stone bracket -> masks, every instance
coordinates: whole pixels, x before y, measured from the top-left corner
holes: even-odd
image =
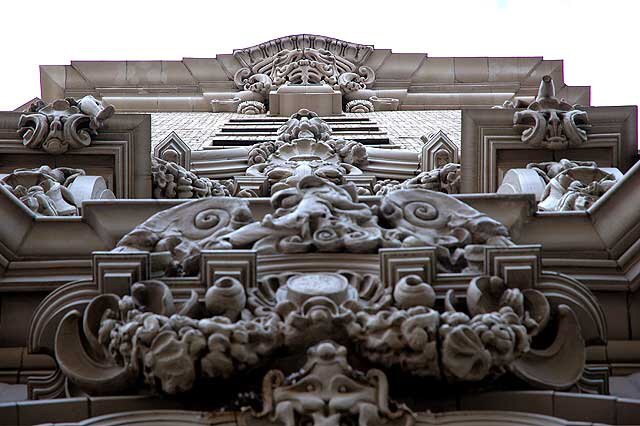
[[[257,253],[252,250],[203,250],[201,253],[201,281],[206,289],[210,287],[216,280],[222,277],[232,277],[237,279],[242,283],[245,288],[252,288],[256,286]]]
[[[238,188],[238,192],[244,190],[250,190],[255,192],[259,196],[269,196],[269,185],[268,178],[259,176],[234,176],[234,180]]]
[[[385,286],[393,287],[399,280],[405,276],[414,274],[419,276],[427,283],[435,283],[437,271],[437,256],[435,247],[419,247],[417,248],[388,248],[379,250],[381,277]]]
[[[504,279],[506,285],[511,288],[533,288],[542,271],[541,268],[541,245],[525,245],[514,247],[485,247],[485,274],[491,276],[498,276]]]
[[[369,191],[372,191],[374,186],[376,182],[376,176],[356,175],[354,176],[345,176],[346,183],[352,182],[358,187],[364,188]]]
[[[94,280],[100,294],[111,293],[121,296],[129,294],[130,286],[135,282],[149,279],[151,274],[151,253],[147,252],[127,252],[117,253],[96,251],[92,253],[92,265]]]

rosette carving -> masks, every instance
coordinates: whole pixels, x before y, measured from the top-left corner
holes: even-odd
[[[242,114],[251,115],[264,114],[266,113],[266,109],[265,105],[261,102],[257,101],[242,101],[238,106],[237,113]]]
[[[367,100],[363,100],[358,99],[347,102],[345,106],[345,112],[352,113],[367,113],[374,112],[374,107],[372,103]]]

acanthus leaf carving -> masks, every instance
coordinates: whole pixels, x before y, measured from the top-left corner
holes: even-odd
[[[233,192],[231,181],[220,181],[211,179],[204,177],[200,177],[173,161],[169,161],[153,156],[151,173],[152,179],[153,197],[157,199],[182,199],[212,197],[230,196]]]

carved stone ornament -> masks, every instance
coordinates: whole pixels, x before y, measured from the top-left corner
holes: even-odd
[[[318,117],[316,113],[303,109],[292,115],[278,131],[278,137],[275,143],[267,142],[254,145],[249,154],[249,161],[251,165],[245,173],[249,176],[268,178],[271,184],[271,193],[275,193],[283,189],[295,187],[300,180],[306,176],[315,176],[337,184],[344,184],[347,177],[352,176],[362,175],[362,171],[357,166],[367,165],[367,155],[366,148],[361,143],[340,139],[335,140],[331,138],[331,129],[325,121]]]
[[[597,167],[581,166],[576,166],[562,171],[549,180],[545,188],[538,206],[539,210],[546,211],[563,211],[586,210],[598,200],[603,195],[615,185],[616,179],[613,175]]]
[[[448,194],[456,194],[460,193],[461,172],[461,168],[460,164],[450,163],[438,168],[422,172],[413,178],[400,182],[396,180],[381,180],[377,181],[373,188],[375,195],[385,195],[400,189],[427,189],[433,191],[442,192]]]
[[[352,184],[339,186],[315,176],[304,176],[295,187],[280,190],[271,197],[271,203],[276,212],[267,215],[260,221],[254,221],[246,201],[234,198],[205,199],[188,203],[157,213],[121,239],[114,250],[171,251],[177,269],[193,273],[199,251],[209,248],[251,248],[262,254],[322,252],[376,253],[379,248],[396,247],[434,246],[438,248],[439,268],[444,271],[476,270],[482,262],[482,245],[512,246],[506,227],[462,202],[445,194],[419,189],[394,191],[383,199],[378,209],[358,201],[357,188]]]
[[[242,101],[238,106],[237,113],[242,114],[251,115],[264,114],[266,113],[266,109],[265,105],[261,102],[257,101]]]
[[[530,104],[526,110],[514,112],[513,126],[523,132],[521,138],[524,143],[534,147],[543,147],[554,150],[571,148],[580,146],[587,141],[586,129],[590,127],[587,113],[555,97],[555,89],[552,78],[547,75],[542,79],[536,100]]]
[[[232,184],[227,181],[220,181],[207,178],[200,178],[194,173],[186,169],[175,162],[165,160],[157,157],[152,157],[152,179],[153,197],[157,199],[181,199],[230,196],[231,194]]]
[[[303,85],[322,84],[341,91],[343,95],[355,96],[373,83],[376,75],[371,67],[361,65],[373,50],[371,46],[359,45],[325,37],[309,35],[300,35],[281,38],[249,48],[234,50],[234,56],[243,66],[234,74],[234,81],[237,87],[246,93],[240,97],[266,102],[270,92],[286,84]]]
[[[30,109],[32,113],[20,115],[18,133],[23,139],[23,145],[33,149],[41,149],[51,154],[61,154],[70,149],[78,149],[91,145],[92,139],[104,122],[114,114],[115,110],[112,105],[106,105],[96,99],[90,94],[78,100],[71,98],[57,100],[47,105],[41,102],[33,104]]]
[[[352,113],[367,113],[374,112],[374,107],[372,103],[367,100],[357,99],[348,102],[345,107],[345,112]]]
[[[85,170],[62,167],[53,169],[46,165],[35,169],[18,169],[9,174],[0,177],[0,183],[32,211],[37,215],[48,216],[61,216],[78,215],[82,201],[90,199],[110,199],[115,197],[112,191],[108,189],[103,178],[99,176],[86,176]]]
[[[324,341],[310,348],[307,353],[307,362],[299,372],[286,376],[281,370],[271,370],[263,379],[263,409],[256,417],[266,417],[285,426],[294,426],[307,424],[315,426],[337,426],[347,424],[357,424],[361,426],[374,426],[398,419],[404,419],[404,426],[414,425],[415,415],[404,405],[398,406],[396,410],[391,410],[388,395],[388,384],[386,376],[381,370],[371,369],[366,374],[352,369],[347,360],[347,349],[331,341]]]
[[[339,271],[335,273],[287,273],[263,276],[256,287],[248,287],[234,277],[220,277],[206,293],[204,307],[194,291],[182,306],[177,306],[167,285],[161,281],[153,280],[134,283],[130,295],[102,294],[92,299],[83,314],[71,310],[62,320],[55,336],[55,355],[62,371],[71,382],[89,394],[110,394],[123,391],[143,379],[148,387],[173,395],[216,380],[228,379],[276,361],[280,356],[300,354],[309,348],[309,360],[300,372],[286,378],[279,372],[268,373],[264,382],[264,414],[289,425],[295,413],[319,422],[323,416],[359,416],[360,422],[377,421],[376,415],[389,418],[408,415],[402,406],[395,415],[386,408],[386,387],[383,373],[374,370],[366,376],[355,375],[346,362],[346,349],[325,339],[330,339],[348,347],[356,357],[384,368],[394,368],[408,375],[452,382],[490,380],[509,372],[534,385],[556,389],[566,388],[579,380],[585,363],[584,344],[575,314],[565,304],[553,309],[544,294],[534,288],[507,286],[500,277],[477,276],[468,283],[463,310],[451,289],[446,295],[444,310],[436,310],[434,289],[417,275],[404,276],[399,282],[385,286],[376,275]],[[317,405],[298,405],[302,397],[307,402],[319,397]],[[544,337],[537,343],[533,342],[544,330]]]

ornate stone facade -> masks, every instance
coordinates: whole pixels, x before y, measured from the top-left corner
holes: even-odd
[[[95,76],[89,64],[72,63],[57,100],[34,101],[28,112],[0,112],[0,155],[0,312],[0,382],[19,381],[31,401],[0,402],[0,423],[129,424],[201,424],[313,426],[448,424],[631,424],[640,416],[640,395],[628,390],[640,367],[638,307],[640,170],[637,161],[637,110],[626,107],[571,106],[589,99],[579,88],[567,88],[553,62],[487,59],[492,81],[484,81],[473,57],[452,61],[453,69],[422,54],[401,54],[322,36],[302,35],[279,38],[203,62],[193,59],[167,65],[171,72],[192,66],[179,85],[194,91],[188,108],[174,95],[171,109],[193,111],[204,124],[217,120],[210,145],[195,151],[177,117],[172,131],[153,136],[158,142],[151,153],[152,123],[137,92],[154,99],[170,89],[169,79],[143,88],[103,81],[88,91]],[[409,115],[397,126],[411,128],[415,150],[400,149],[384,125],[410,111],[436,108],[462,108],[460,134],[424,124],[427,116]],[[74,72],[84,77],[85,89],[72,88]]]

